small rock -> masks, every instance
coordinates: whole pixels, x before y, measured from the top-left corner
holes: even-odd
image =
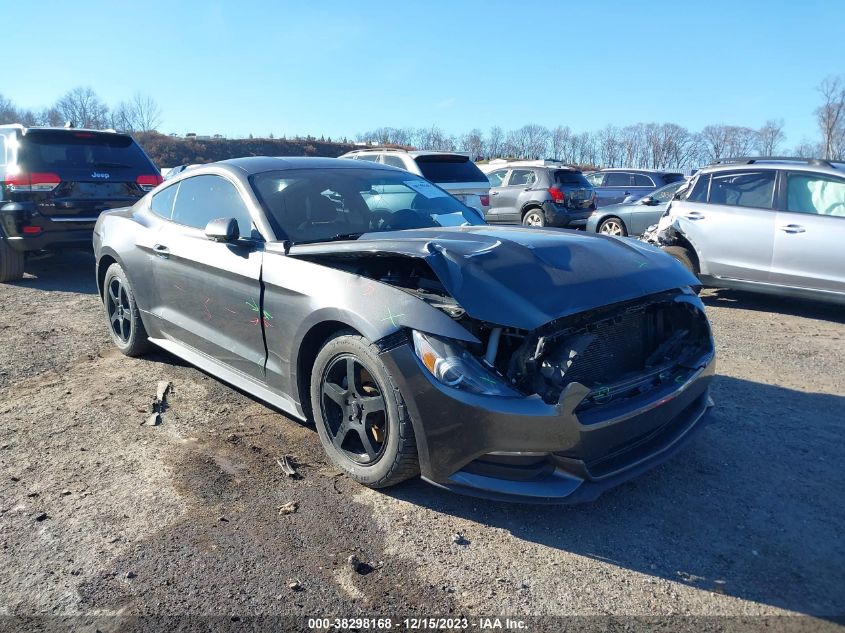
[[[27,497],[31,498],[35,498],[39,496],[39,493],[35,491],[34,491],[27,494]]]
[[[281,505],[278,509],[279,516],[286,515],[294,513],[298,510],[298,503],[295,501],[291,501]]]
[[[62,497],[63,496],[67,496],[72,494],[72,491],[66,489],[61,492]]]
[[[370,563],[366,563],[361,561],[357,556],[353,554],[347,560],[348,564],[349,564],[353,571],[361,575],[366,575],[374,571],[374,566]]]
[[[461,546],[466,546],[470,544],[470,541],[465,538],[462,534],[458,533],[452,535],[452,543]]]
[[[222,516],[218,517],[218,522],[228,522],[228,520],[225,516]]]
[[[19,482],[20,480],[20,478],[15,476],[12,476],[11,479],[12,482]]]
[[[527,580],[523,580],[521,583],[520,588],[523,589],[529,589],[530,585],[528,581]]]
[[[288,586],[290,590],[297,592],[302,591],[305,589],[304,588],[298,580],[289,580],[288,582]]]
[[[130,571],[125,574],[125,578],[128,580],[131,580],[137,577],[137,575],[135,572],[131,571]]]
[[[49,518],[49,516],[46,512],[42,512],[34,518],[38,522],[42,522],[47,519]]]

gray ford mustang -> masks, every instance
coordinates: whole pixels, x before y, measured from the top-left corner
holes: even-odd
[[[679,449],[707,419],[715,350],[703,307],[692,288],[698,281],[670,257],[644,243],[554,229],[487,226],[475,212],[423,178],[394,168],[345,160],[308,158],[245,158],[197,167],[166,181],[130,208],[101,214],[94,235],[98,283],[112,340],[127,356],[141,355],[154,344],[295,417],[314,421],[328,457],[351,478],[370,487],[385,487],[419,474],[438,486],[488,497],[546,502],[583,502],[665,460]]]

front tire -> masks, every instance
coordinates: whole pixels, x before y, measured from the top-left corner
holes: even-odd
[[[23,253],[15,250],[10,247],[4,238],[0,237],[0,282],[8,282],[23,279],[25,258]]]
[[[672,256],[686,268],[690,272],[697,277],[699,272],[695,256],[687,248],[680,246],[668,246],[663,248],[664,252]]]
[[[543,211],[537,208],[532,208],[527,211],[523,217],[522,225],[536,227],[545,227],[545,219]]]
[[[149,351],[152,346],[149,340],[138,309],[133,290],[120,264],[114,263],[108,267],[105,277],[103,287],[103,301],[106,320],[112,340],[121,352],[127,356],[134,357],[140,356]]]
[[[365,338],[352,332],[341,332],[326,342],[315,359],[310,386],[312,410],[320,439],[330,460],[351,479],[372,488],[389,487],[419,474],[417,448],[412,424],[400,392],[378,356],[378,349]]]
[[[609,217],[601,222],[601,223],[598,227],[597,232],[601,234],[617,236],[627,236],[628,234],[627,228],[622,220],[616,217]]]

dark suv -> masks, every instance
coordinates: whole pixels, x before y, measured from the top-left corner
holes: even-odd
[[[549,226],[575,228],[583,228],[592,211],[597,207],[594,189],[580,171],[565,167],[519,166],[514,165],[495,170],[487,174],[490,185],[490,207],[484,218],[491,223],[521,223],[528,226]]]
[[[27,128],[20,125],[1,125],[0,130],[0,282],[16,280],[23,276],[24,261],[26,252],[73,247],[91,247],[94,224],[102,211],[131,205],[162,181],[161,175],[141,148],[130,136],[113,132],[60,128]]]
[[[640,169],[608,168],[585,176],[597,192],[598,206],[602,206],[632,201],[648,194],[661,187],[684,179],[683,173]]]

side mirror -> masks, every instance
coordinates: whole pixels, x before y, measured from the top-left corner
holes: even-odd
[[[205,230],[205,234],[208,239],[218,242],[234,242],[240,238],[237,220],[234,218],[219,218],[210,221],[206,226]]]
[[[645,196],[640,200],[641,204],[651,206],[658,204],[658,202],[651,196]]]

